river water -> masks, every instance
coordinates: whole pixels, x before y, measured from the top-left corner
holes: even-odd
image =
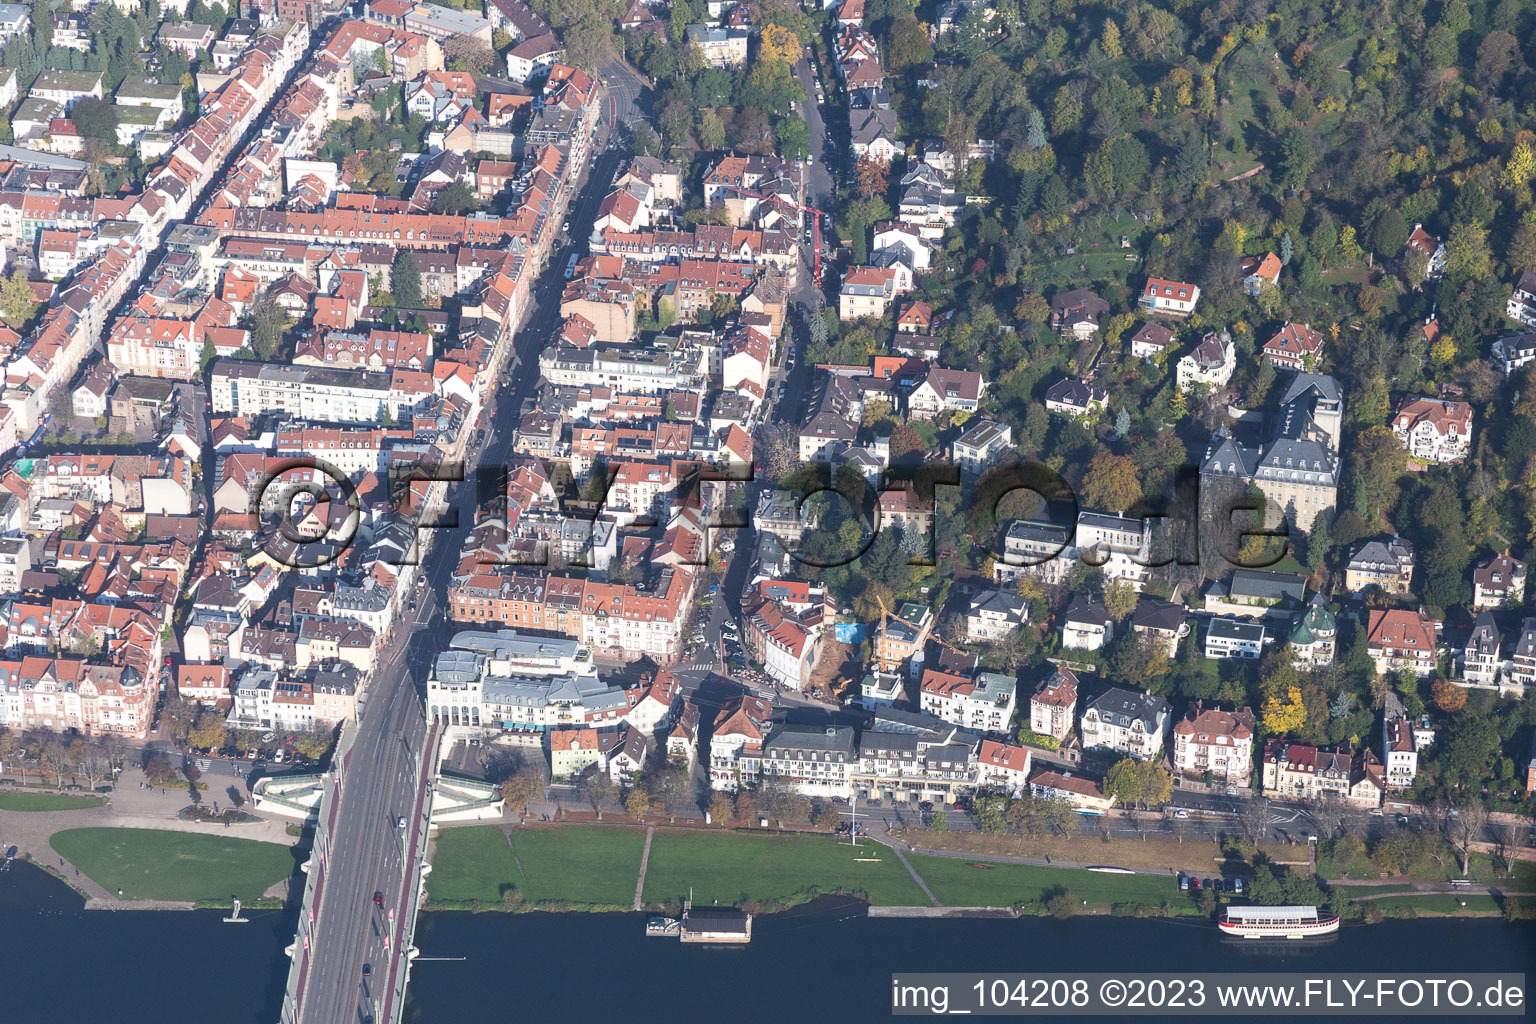
[[[573,1022],[617,1020],[649,1024],[704,1020],[771,1022],[886,1019],[892,972],[935,971],[1073,972],[1118,970],[1211,973],[1529,971],[1536,963],[1536,926],[1483,919],[1423,919],[1344,928],[1335,940],[1300,950],[1224,943],[1210,923],[1109,918],[990,920],[869,919],[859,904],[826,898],[791,912],[755,920],[751,946],[734,948],[685,947],[673,939],[644,937],[641,914],[424,913],[416,933],[422,959],[414,966],[407,1015],[410,1024],[498,1024],[510,1020]],[[30,864],[18,862],[0,881],[0,1013],[4,1020],[63,1022],[269,1024],[277,1020],[294,922],[293,912],[255,911],[250,924],[225,924],[221,912],[86,912],[76,893]]]

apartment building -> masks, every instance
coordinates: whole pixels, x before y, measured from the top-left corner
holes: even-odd
[[[1078,695],[1078,678],[1069,670],[1058,666],[1053,673],[1038,685],[1030,700],[1030,732],[1064,741],[1071,734],[1075,720]]]
[[[1141,760],[1154,760],[1161,756],[1169,723],[1170,710],[1167,701],[1160,697],[1116,687],[1110,689],[1087,705],[1080,726],[1084,748],[1123,754]]]
[[[1378,673],[1406,670],[1418,676],[1432,675],[1436,669],[1436,645],[1439,622],[1425,618],[1421,612],[1398,609],[1377,609],[1368,611],[1367,638],[1368,650]]]
[[[1224,711],[1218,708],[1206,709],[1198,702],[1172,729],[1172,760],[1175,771],[1190,777],[1202,776],[1208,773],[1216,779],[1243,787],[1248,786],[1251,780],[1255,721],[1253,713],[1247,707],[1237,711]]]
[[[1450,463],[1461,461],[1469,453],[1472,436],[1473,410],[1469,403],[1409,394],[1399,401],[1391,422],[1393,433],[1414,459],[1425,462]]]

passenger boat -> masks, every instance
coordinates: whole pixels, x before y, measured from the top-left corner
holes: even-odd
[[[1218,926],[1223,934],[1245,938],[1273,938],[1302,939],[1337,932],[1340,922],[1338,916],[1320,913],[1316,906],[1228,906],[1224,910]]]

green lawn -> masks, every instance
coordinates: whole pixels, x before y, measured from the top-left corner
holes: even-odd
[[[823,893],[839,890],[866,892],[875,905],[928,905],[928,900],[890,849],[869,843],[861,846],[858,856],[878,857],[879,861],[855,861],[855,849],[828,836],[696,832],[684,833],[657,833],[653,841],[644,893],[646,902],[679,902],[692,891],[695,904],[736,904],[747,900],[793,902],[804,897],[812,886]]]
[[[516,888],[527,902],[551,901],[600,906],[629,906],[632,902],[644,844],[643,830],[592,826],[515,830],[510,846],[501,830],[487,825],[444,830],[438,839],[426,888],[433,899],[442,901],[500,903],[507,888]]]
[[[1386,913],[1392,910],[1410,907],[1421,913],[1453,914],[1462,912],[1495,913],[1500,909],[1498,902],[1492,897],[1485,894],[1454,895],[1450,894],[1418,894],[1392,897],[1370,901],[1362,906],[1376,908]],[[1529,900],[1522,900],[1522,905],[1528,905]]]
[[[1166,875],[1120,875],[1043,866],[982,862],[927,855],[909,855],[910,862],[940,901],[949,906],[1005,906],[1021,900],[1038,901],[1057,887],[1064,887],[1077,899],[1086,899],[1091,904],[1138,903],[1156,907],[1167,899],[1176,907],[1187,905],[1190,913],[1196,911],[1194,902],[1181,894],[1175,877]]]
[[[266,888],[288,877],[294,869],[294,852],[287,846],[215,835],[139,829],[81,828],[56,833],[49,841],[54,850],[111,893],[123,889],[125,898],[149,900],[223,901],[232,895],[248,901],[261,897]]]
[[[1338,884],[1331,884],[1330,887],[1333,892],[1341,894],[1347,898],[1354,899],[1380,894],[1402,893],[1415,891],[1413,886],[1408,884],[1393,884],[1377,886]]]
[[[105,803],[105,798],[98,796],[78,796],[50,793],[5,792],[0,794],[0,810],[23,812],[53,811],[83,809],[101,806]]]

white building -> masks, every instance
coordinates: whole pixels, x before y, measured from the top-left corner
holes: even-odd
[[[1057,667],[1053,674],[1039,685],[1030,700],[1030,732],[1064,741],[1070,734],[1074,726],[1078,694],[1078,680],[1074,673],[1065,668]]]
[[[1027,786],[1032,754],[1028,748],[991,740],[982,740],[977,751],[975,784],[979,788],[999,790],[1015,798],[1020,797]]]
[[[1261,657],[1266,643],[1270,641],[1264,626],[1258,622],[1229,618],[1213,618],[1208,623],[1204,646],[1204,657],[1214,659],[1224,659],[1235,658],[1251,660]]]
[[[762,743],[762,782],[778,781],[807,796],[847,799],[851,792],[850,784],[856,761],[854,730],[848,726],[824,726],[813,724],[784,723],[775,726]]]
[[[1016,701],[1017,682],[1014,677],[993,672],[981,671],[969,678],[937,669],[929,669],[924,671],[920,686],[920,709],[953,724],[979,732],[996,733],[1006,732],[1010,728]]]
[[[1385,704],[1383,730],[1383,748],[1385,756],[1386,785],[1389,790],[1403,790],[1411,788],[1416,778],[1417,768],[1417,741],[1414,729],[1400,700],[1395,693],[1389,693]]]
[[[1472,434],[1473,410],[1470,403],[1409,395],[1399,402],[1391,424],[1394,433],[1413,458],[1421,461],[1443,463],[1460,461],[1469,453]]]
[[[1102,603],[1096,599],[1090,600],[1078,594],[1065,616],[1062,628],[1062,647],[1083,650],[1101,650],[1114,636],[1114,625]]]
[[[734,792],[743,787],[753,789],[760,777],[763,741],[768,730],[772,707],[770,703],[750,694],[727,699],[716,716],[710,744],[709,774],[711,787],[717,791]]]
[[[1087,706],[1080,727],[1084,749],[1104,750],[1130,756],[1140,760],[1155,760],[1161,755],[1169,725],[1169,705],[1162,697],[1113,687]]]
[[[1000,641],[1028,621],[1028,605],[1024,598],[1004,590],[988,590],[972,595],[968,600],[965,623],[965,638],[967,642],[994,643]]]
[[[1254,716],[1248,708],[1233,712],[1203,708],[1198,704],[1174,726],[1172,760],[1175,771],[1188,776],[1198,776],[1208,772],[1219,780],[1241,786],[1250,785],[1253,764]]]
[[[1226,387],[1236,367],[1234,344],[1229,331],[1207,333],[1198,345],[1189,353],[1179,359],[1176,368],[1177,387],[1186,391],[1195,385],[1201,385],[1213,390]]]
[[[1177,316],[1187,316],[1193,313],[1200,296],[1200,290],[1197,285],[1149,277],[1139,301],[1142,307],[1151,312]]]

